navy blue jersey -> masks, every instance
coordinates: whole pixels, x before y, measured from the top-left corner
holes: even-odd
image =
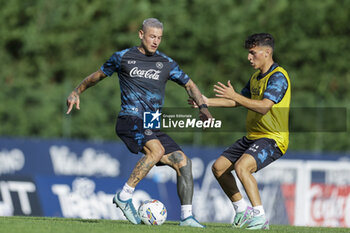
[[[157,51],[152,55],[146,55],[140,52],[137,47],[133,47],[115,53],[101,66],[101,70],[108,76],[111,76],[114,72],[118,73],[121,95],[121,110],[119,115],[131,115],[143,118],[143,112],[156,112],[159,108],[160,112],[164,102],[165,84],[169,79],[181,85],[184,85],[191,79],[181,70],[176,62],[161,52]]]
[[[286,91],[288,87],[288,83],[286,78],[281,72],[277,72],[273,74],[272,74],[268,81],[266,89],[264,93],[264,98],[265,98],[269,99],[275,103],[275,104],[280,102],[285,94]],[[250,87],[250,80],[249,80],[245,87],[242,89],[241,94],[247,98],[251,98]],[[278,67],[278,63],[274,63],[267,72],[263,74],[259,74],[257,78],[258,80],[264,77]]]

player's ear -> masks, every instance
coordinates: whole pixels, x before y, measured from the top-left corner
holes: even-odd
[[[271,56],[272,54],[272,49],[269,47],[268,46],[265,50],[265,57]]]
[[[142,40],[144,36],[144,31],[143,30],[139,30],[139,38]]]

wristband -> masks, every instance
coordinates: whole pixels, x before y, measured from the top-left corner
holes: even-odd
[[[199,106],[199,109],[206,108],[208,108],[207,104],[203,104]]]

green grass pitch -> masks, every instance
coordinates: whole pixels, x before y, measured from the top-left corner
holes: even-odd
[[[148,233],[177,233],[185,232],[183,233],[201,232],[205,233],[216,232],[222,233],[229,232],[252,232],[244,229],[233,229],[230,224],[214,223],[205,223],[206,228],[202,229],[178,226],[178,222],[167,221],[163,225],[159,226],[133,225],[126,221],[118,220],[98,220],[76,219],[42,217],[16,217],[0,217],[0,233],[64,233],[68,232],[81,233],[133,233],[137,232]],[[318,233],[322,232],[326,233],[350,232],[350,228],[331,228],[309,227],[300,227],[276,225],[272,225],[268,232],[289,233]],[[267,232],[265,231],[255,230],[254,232]]]

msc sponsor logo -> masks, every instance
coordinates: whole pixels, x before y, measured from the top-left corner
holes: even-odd
[[[10,150],[4,150],[0,151],[0,175],[3,174],[10,174],[15,173],[15,172],[20,170],[24,167],[25,161],[25,157],[22,151],[18,149],[14,149]]]
[[[255,87],[251,88],[251,94],[255,96],[259,96],[261,91],[261,87],[259,86],[257,87]]]
[[[95,191],[96,185],[94,181],[86,178],[76,178],[72,183],[72,188],[67,184],[54,184],[50,187],[53,194],[57,195],[62,212],[63,217],[75,218],[75,217],[87,219],[98,219],[102,218],[107,219],[125,219],[121,211],[116,211],[115,205],[112,205],[111,201],[114,195],[115,194],[110,194],[103,191]],[[133,196],[133,201],[136,208],[141,204],[142,200],[150,199],[150,195],[145,192],[141,190],[136,190]]]
[[[105,152],[96,150],[92,148],[88,148],[83,151],[81,157],[79,157],[66,146],[51,146],[49,150],[55,174],[58,175],[66,175],[89,176],[97,176],[114,177],[120,175],[120,162],[109,154]]]

